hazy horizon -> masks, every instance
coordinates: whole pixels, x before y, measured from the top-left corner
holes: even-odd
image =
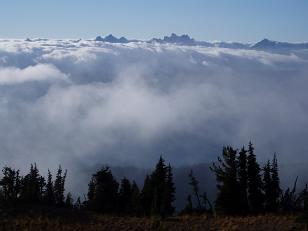
[[[293,1],[287,0],[278,1],[274,0],[249,1],[239,0],[235,2],[226,0],[219,1],[207,0],[175,0],[167,1],[159,0],[152,2],[140,0],[125,1],[117,0],[62,1],[58,0],[39,2],[32,0],[21,2],[17,0],[3,2],[0,11],[0,18],[2,22],[0,38],[19,38],[36,37],[59,38],[91,38],[101,34],[110,34],[146,40],[155,37],[162,37],[173,32],[179,34],[187,33],[196,39],[210,41],[214,40],[252,42],[267,38],[274,40],[294,42],[308,41],[308,33],[306,29],[308,3],[304,0]]]

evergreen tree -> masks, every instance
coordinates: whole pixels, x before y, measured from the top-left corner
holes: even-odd
[[[151,183],[153,191],[152,199],[151,212],[154,215],[158,215],[165,216],[164,203],[164,199],[165,195],[164,194],[166,187],[166,179],[167,171],[164,159],[161,156],[151,177]]]
[[[262,186],[261,170],[259,164],[257,163],[256,156],[254,153],[254,148],[252,143],[250,142],[249,144],[247,161],[248,167],[247,165],[248,183],[248,199],[250,208],[253,213],[261,212],[263,209],[263,204],[264,196],[262,190],[263,184]]]
[[[247,213],[249,209],[248,200],[247,189],[248,185],[247,166],[247,151],[244,146],[242,148],[239,153],[238,160],[238,176],[240,196],[241,198],[239,205],[238,204],[241,213]]]
[[[95,182],[93,176],[88,185],[87,201],[86,199],[85,203],[86,207],[90,208],[94,208],[95,204],[94,205],[95,201]]]
[[[21,187],[20,177],[19,174],[19,170],[15,170],[11,168],[7,167],[4,167],[2,171],[3,173],[3,177],[0,181],[0,185],[2,190],[2,200],[5,202],[12,203],[16,203],[19,198],[20,191]]]
[[[151,207],[153,198],[153,192],[152,183],[149,175],[146,175],[144,182],[144,184],[141,193],[141,202],[142,210],[144,215],[150,215],[151,211]]]
[[[282,189],[281,191],[280,184],[279,174],[278,171],[279,171],[278,167],[278,163],[276,155],[276,153],[275,153],[273,158],[271,171],[272,185],[272,192],[273,196],[272,209],[273,211],[277,211],[279,207],[279,198],[280,200]]]
[[[264,175],[263,173],[264,191],[264,205],[265,211],[270,212],[272,212],[273,208],[273,184],[271,174],[271,168],[270,161],[268,161],[265,165],[263,169]]]
[[[219,213],[231,214],[235,214],[239,213],[241,209],[238,206],[242,199],[240,196],[239,184],[237,180],[237,159],[236,157],[237,151],[230,147],[223,147],[222,158],[218,157],[218,164],[214,163],[210,169],[215,173],[217,182],[218,193],[216,201],[216,208]]]
[[[48,170],[48,174],[47,178],[46,189],[44,194],[45,202],[50,205],[53,205],[55,203],[54,192],[54,185],[52,179],[52,175],[49,169]]]
[[[46,184],[45,178],[42,176],[40,176],[39,179],[39,200],[42,201],[43,201],[45,192]]]
[[[280,194],[281,196],[280,182],[278,172],[278,165],[276,155],[275,153],[272,162],[268,161],[263,170],[264,172],[264,179],[263,177],[264,185],[264,198],[265,210],[269,212],[274,212],[278,210],[279,204]]]
[[[173,214],[175,210],[175,206],[174,208],[173,203],[175,200],[175,186],[173,181],[173,177],[172,168],[169,162],[169,165],[165,168],[167,169],[166,174],[166,184],[164,194],[164,198],[163,203],[164,205],[165,215],[169,216]]]
[[[60,165],[57,171],[56,178],[54,184],[54,197],[56,205],[63,206],[65,201],[64,202],[65,198],[64,194],[65,190],[65,183],[67,172],[66,170],[63,175],[63,171],[61,165]]]
[[[160,156],[159,160],[154,170],[150,176],[147,175],[145,179],[143,188],[141,194],[141,203],[144,216],[145,215],[158,215],[164,217],[173,214],[174,210],[173,203],[175,199],[175,188],[174,184],[173,179],[172,169],[170,165],[166,166],[164,159]]]
[[[42,183],[43,182],[42,178],[39,174],[36,164],[31,164],[30,171],[21,181],[21,198],[24,203],[31,204],[36,204],[40,203],[41,199],[41,195]]]
[[[114,213],[117,211],[118,191],[119,184],[118,183],[113,176],[109,167],[105,167],[93,175],[91,181],[89,185],[88,199],[88,203],[89,208],[97,211],[103,213]]]

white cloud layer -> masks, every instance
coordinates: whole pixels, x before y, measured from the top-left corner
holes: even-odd
[[[141,166],[150,166],[161,153],[170,161],[176,165],[213,161],[220,152],[222,145],[243,145],[251,140],[255,143],[261,159],[269,158],[275,150],[283,161],[299,162],[301,157],[307,160],[308,114],[307,92],[308,78],[308,50],[287,51],[276,53],[261,51],[191,46],[182,46],[144,43],[112,44],[83,40],[37,40],[33,42],[27,42],[20,40],[0,40],[0,139],[2,164],[25,168],[32,162],[37,162],[40,166],[55,168],[60,162],[75,174],[83,167],[99,164],[125,164]]]
[[[0,69],[0,85],[20,84],[21,83],[37,81],[49,81],[66,80],[67,76],[59,71],[58,69],[51,65],[45,64],[38,64],[34,66],[29,66],[23,69],[18,68],[14,67],[5,67]]]

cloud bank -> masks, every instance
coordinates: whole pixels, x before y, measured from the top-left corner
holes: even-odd
[[[140,42],[121,44],[115,44],[86,40],[56,40],[39,39],[30,41],[16,40],[0,40],[0,140],[2,165],[8,165],[26,169],[34,161],[40,166],[54,169],[60,163],[71,171],[71,175],[76,175],[84,169],[100,164],[146,166],[152,166],[161,154],[175,165],[182,165],[213,161],[220,152],[223,145],[234,145],[238,147],[252,140],[256,145],[257,151],[261,160],[271,157],[273,152],[277,152],[281,162],[299,162],[307,159],[308,115],[307,91],[308,79],[308,50],[289,50],[282,53],[275,52],[195,46],[185,46]]]
[[[1,69],[0,70],[0,85],[11,85],[23,83],[27,82],[42,81],[46,81],[50,80],[52,81],[56,81],[60,79],[62,80],[66,79],[66,75],[65,75],[58,70],[58,69],[51,65],[45,64],[38,64],[35,66],[30,66],[23,69],[18,68],[14,67],[5,67]]]

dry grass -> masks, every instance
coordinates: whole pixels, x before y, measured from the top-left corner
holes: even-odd
[[[204,216],[190,216],[174,217],[163,220],[156,218],[132,218],[100,216],[95,219],[95,222],[81,223],[68,223],[62,220],[56,219],[38,217],[36,218],[24,217],[16,219],[0,220],[0,230],[6,231],[15,230],[30,231],[34,230],[51,231],[77,231],[82,230],[89,231],[104,230],[108,231],[119,230],[123,231],[130,230],[140,231],[143,230],[163,230],[186,231],[222,230],[231,231],[242,230],[246,231],[269,230],[285,231],[290,230],[307,230],[307,225],[302,223],[296,223],[296,216],[287,216],[267,215],[265,216],[243,217],[218,217],[212,218]]]

